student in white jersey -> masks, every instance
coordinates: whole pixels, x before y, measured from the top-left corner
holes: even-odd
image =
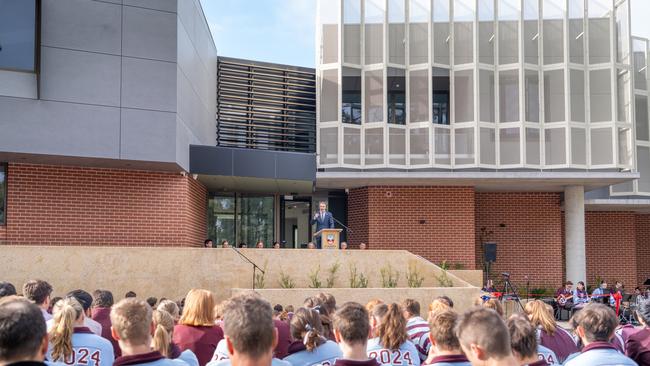
[[[377,360],[381,365],[402,366],[420,366],[420,361],[419,354],[415,346],[408,338],[406,330],[406,320],[399,305],[395,303],[391,303],[390,305],[382,304],[373,308],[370,319],[370,323],[375,337],[368,341],[368,356]]]
[[[418,351],[421,362],[424,362],[427,358],[430,346],[429,335],[430,328],[429,327],[429,323],[421,317],[420,303],[413,299],[405,299],[402,303],[403,312],[404,316],[407,320],[406,328],[409,339],[413,342]]]
[[[519,365],[517,361],[512,355],[509,332],[502,318],[496,311],[485,308],[476,307],[464,313],[460,318],[456,326],[456,332],[462,349],[464,353],[470,361],[472,365],[495,366],[515,366]]]
[[[360,304],[353,302],[346,302],[335,312],[333,324],[335,338],[342,352],[342,357],[336,360],[335,366],[380,366],[375,358],[369,358],[367,354],[367,348],[368,338],[371,333],[368,311]]]
[[[513,355],[522,366],[536,366],[559,365],[557,358],[553,351],[538,344],[536,330],[525,315],[519,314],[513,314],[506,322],[509,331],[512,351]]]
[[[334,342],[326,339],[323,334],[323,328],[318,310],[301,307],[297,310],[292,318],[290,325],[292,338],[296,341],[290,344],[288,351],[288,356],[283,359],[295,366],[333,365],[336,360],[342,356],[341,348]]]
[[[48,361],[65,363],[71,365],[108,366],[112,365],[114,360],[114,352],[112,344],[104,338],[94,333],[84,325],[85,312],[82,306],[75,298],[69,297],[57,303],[53,310],[54,315],[52,327],[49,333],[49,344],[47,356]]]

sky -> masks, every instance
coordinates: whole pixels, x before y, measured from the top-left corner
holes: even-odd
[[[315,30],[316,0],[201,0],[219,55],[307,67],[315,67]],[[650,38],[650,0],[632,0],[632,35]]]

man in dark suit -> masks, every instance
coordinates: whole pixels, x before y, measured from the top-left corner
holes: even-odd
[[[313,219],[311,221],[311,225],[316,224],[316,232],[328,228],[334,228],[334,220],[332,215],[327,209],[327,204],[322,201],[319,204],[319,210],[314,215]],[[316,239],[316,244],[318,249],[322,249],[322,239],[319,235]]]

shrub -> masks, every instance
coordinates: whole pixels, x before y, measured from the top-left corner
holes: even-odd
[[[413,288],[417,288],[421,287],[425,277],[421,275],[420,268],[415,263],[411,263],[408,267],[406,274],[407,286]]]
[[[382,287],[387,288],[396,288],[399,278],[399,273],[395,270],[393,268],[388,262],[384,267],[380,268],[381,282],[382,280]]]
[[[255,272],[254,281],[254,287],[257,289],[264,289],[265,287],[265,276],[268,264],[268,260],[267,262],[266,260],[263,266],[262,271],[257,271]]]
[[[363,273],[359,273],[355,263],[354,262],[349,265],[349,282],[350,288],[366,288],[368,285],[368,279]]]
[[[286,274],[281,268],[280,275],[279,284],[280,288],[286,288],[284,289],[291,288],[295,288],[295,283],[293,279],[290,275]]]
[[[309,285],[310,288],[320,288],[322,287],[322,283],[320,279],[320,266],[319,264],[316,268],[311,271],[310,270],[309,276],[308,274],[310,284]]]
[[[453,287],[453,282],[448,276],[448,267],[449,267],[446,260],[445,260],[440,263],[441,274],[435,276],[438,282],[440,287]]]
[[[326,279],[326,285],[325,287],[329,288],[333,288],[340,268],[340,264],[337,260],[329,269],[328,267],[328,275]]]

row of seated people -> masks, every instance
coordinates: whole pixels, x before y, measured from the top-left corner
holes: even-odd
[[[643,302],[648,300],[648,290],[643,290],[639,287],[635,288],[634,293],[626,295],[624,286],[622,282],[616,281],[613,289],[610,289],[607,282],[603,280],[599,284],[592,292],[591,295],[587,292],[583,281],[579,281],[575,289],[573,289],[573,283],[570,281],[565,282],[564,286],[556,291],[554,301],[551,303],[555,310],[556,317],[560,317],[561,310],[568,310],[571,314],[581,309],[589,302],[598,302],[610,306],[615,309],[617,315],[627,312],[632,317],[636,308]]]
[[[110,339],[94,333],[85,321],[96,309],[84,308],[87,291],[76,290],[54,305],[52,324],[47,324],[44,316],[52,289],[45,281],[31,281],[23,287],[23,297],[13,295],[0,298],[0,365],[16,364],[20,361],[29,361],[99,366],[110,365],[202,365],[219,366],[240,365],[311,366],[320,365],[363,366],[393,365],[399,366],[440,365],[546,365],[550,364],[583,365],[634,365],[650,361],[650,351],[647,344],[650,333],[648,328],[627,335],[623,352],[612,344],[617,324],[613,310],[601,304],[589,304],[571,320],[576,338],[555,324],[549,306],[540,301],[527,303],[525,314],[516,314],[506,319],[488,305],[473,308],[461,314],[454,311],[452,300],[442,297],[430,303],[426,321],[420,314],[420,303],[409,298],[398,304],[374,300],[363,306],[352,301],[337,307],[335,297],[324,293],[307,299],[302,306],[282,319],[284,313],[278,310],[275,314],[269,303],[253,292],[233,297],[221,304],[221,319],[215,316],[216,303],[211,291],[196,289],[190,291],[179,309],[167,311],[162,303],[155,310],[144,301],[130,297],[108,307],[108,319],[99,319],[102,330],[109,329]],[[646,325],[650,320],[650,303],[644,302],[638,311]]]

